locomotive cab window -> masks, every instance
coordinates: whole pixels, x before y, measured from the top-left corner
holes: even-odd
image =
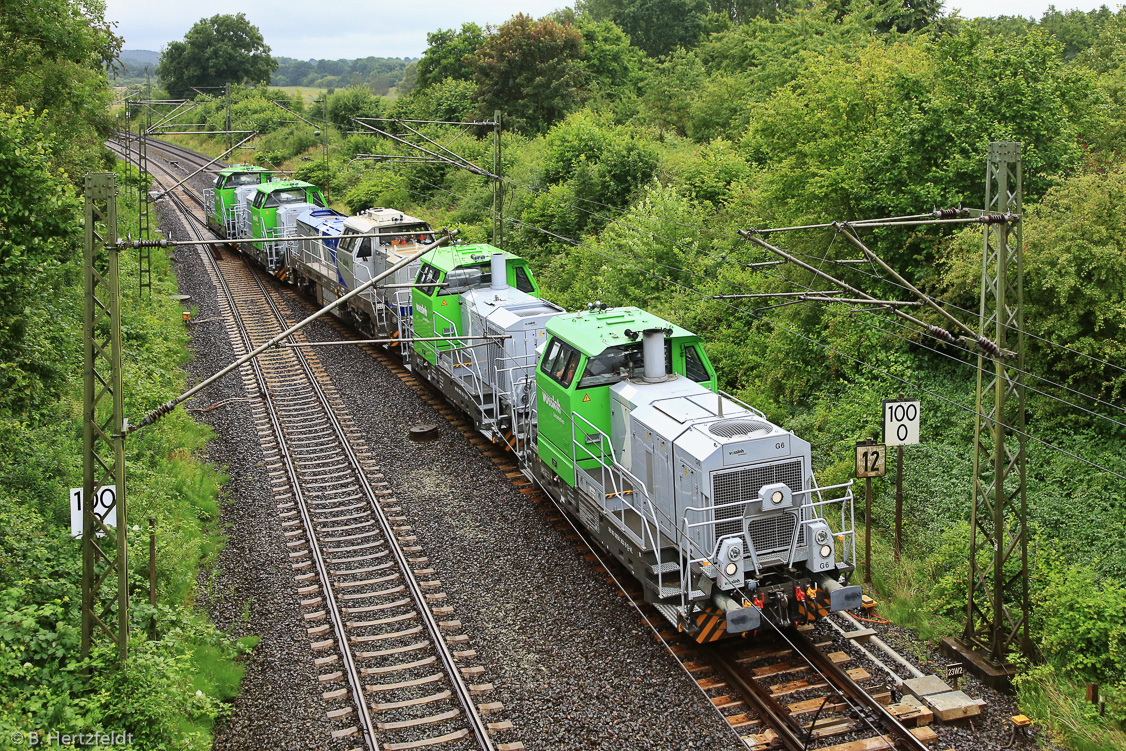
[[[315,191],[307,191],[302,188],[295,188],[291,189],[278,190],[270,193],[263,204],[265,208],[277,207],[283,205],[309,202],[323,207],[323,201],[320,200]]]
[[[475,289],[486,288],[491,285],[491,268],[489,264],[471,266],[463,266],[449,271],[446,276],[447,287],[441,290],[439,294],[444,295],[457,295]]]
[[[581,356],[577,349],[555,337],[548,346],[540,366],[541,372],[557,382],[565,388],[569,387],[575,376]]]
[[[234,173],[226,177],[223,187],[228,188],[233,188],[241,186],[258,184],[261,180],[263,173],[255,172],[241,172],[239,173]],[[220,176],[217,181],[218,186],[218,180],[225,179]]]
[[[692,380],[698,383],[705,383],[710,382],[711,376],[706,367],[696,345],[685,346],[683,351],[685,360],[685,375]]]
[[[381,245],[399,245],[412,243],[429,244],[433,239],[428,226],[424,224],[417,224],[395,228],[394,232],[383,234],[388,228],[381,229],[381,235],[379,239]]]
[[[610,348],[598,355],[590,358],[579,385],[579,389],[613,385],[627,378],[638,378],[644,375],[643,345],[639,342]],[[666,372],[671,372],[671,348],[668,338],[665,342],[665,362]]]
[[[435,289],[434,285],[440,280],[441,273],[437,267],[429,264],[423,264],[420,269],[415,281],[421,294],[428,296],[433,296]]]
[[[362,238],[356,253],[356,258],[359,260],[365,260],[371,257],[372,248],[371,245],[371,238]]]
[[[522,266],[515,266],[515,275],[516,287],[519,291],[531,294],[535,292],[534,287],[528,275],[526,268]]]

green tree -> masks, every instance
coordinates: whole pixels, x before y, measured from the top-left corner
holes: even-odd
[[[27,341],[27,331],[45,313],[36,301],[53,298],[57,292],[62,263],[80,253],[80,203],[71,186],[58,178],[51,160],[49,137],[32,114],[20,108],[13,113],[0,113],[0,225],[4,230],[0,235],[0,395],[0,407],[24,411],[46,399],[45,391],[58,385],[63,376],[47,341]]]
[[[606,118],[585,110],[572,114],[545,135],[541,179],[550,185],[546,192],[537,192],[523,211],[523,221],[568,237],[577,237],[591,228],[601,227],[619,210],[625,208],[641,186],[651,180],[657,168],[658,155],[652,144],[638,138],[625,127],[611,125]],[[532,244],[542,243],[545,239],[534,231],[524,233]]]
[[[403,69],[402,78],[396,88],[399,96],[406,96],[410,94],[417,88],[418,74],[418,61],[412,61]]]
[[[477,106],[475,97],[476,89],[472,82],[458,79],[447,79],[423,89],[417,89],[409,96],[400,97],[394,100],[390,107],[389,116],[402,119],[419,119],[449,121],[454,122],[472,120]]]
[[[889,40],[832,51],[810,63],[800,78],[749,109],[750,128],[741,143],[744,155],[761,168],[757,199],[772,216],[770,221],[843,219],[908,214],[935,206],[978,205],[982,195],[982,165],[990,140],[1020,141],[1023,145],[1023,186],[1028,202],[1042,196],[1059,174],[1078,165],[1084,155],[1078,139],[1095,127],[1099,96],[1091,74],[1062,62],[1057,42],[1040,30],[1016,37],[986,37],[978,27],[968,26],[957,35],[933,43],[921,37],[893,43]],[[905,245],[905,236],[888,237],[885,248],[890,263],[923,279],[933,272],[933,250]]]
[[[654,71],[646,81],[642,98],[643,110],[649,120],[659,126],[673,130],[682,135],[686,133],[690,109],[698,93],[707,80],[705,68],[694,50],[679,49],[654,64]]]
[[[278,67],[258,28],[250,23],[242,12],[235,15],[220,14],[198,21],[186,34],[183,41],[171,42],[164,51],[156,72],[163,86],[175,97],[189,96],[193,87],[214,88],[228,84],[257,83],[268,83],[271,75]]]
[[[1050,190],[1032,212],[1025,230],[1026,245],[1025,256],[1026,321],[1041,335],[1102,361],[1118,363],[1126,362],[1126,175],[1117,170],[1072,177]],[[1126,394],[1126,374],[1099,362],[1030,340],[1033,351],[1034,371],[1051,373],[1054,378],[1118,404]]]
[[[422,89],[448,79],[461,80],[473,80],[474,71],[471,61],[476,52],[486,42],[486,34],[481,27],[473,23],[464,23],[459,31],[443,29],[426,34],[428,46],[417,65],[417,87]]]
[[[1093,45],[1104,26],[1116,17],[1104,4],[1096,9],[1086,12],[1076,9],[1061,12],[1051,4],[1041,17],[1040,26],[1062,43],[1064,60],[1070,60]]]
[[[629,36],[631,43],[653,58],[663,55],[679,47],[692,47],[704,32],[709,11],[707,0],[591,0],[581,5],[582,12],[597,20],[611,20]]]
[[[923,30],[935,22],[940,18],[943,5],[943,0],[883,0],[873,4],[876,19],[875,30],[880,33],[894,32],[905,33]]]
[[[339,128],[346,129],[352,127],[351,118],[356,117],[382,117],[382,99],[367,88],[349,88],[336,92],[327,98],[327,111],[328,119]]]
[[[583,39],[578,29],[547,19],[536,21],[524,14],[518,14],[501,26],[489,37],[473,59],[474,79],[477,86],[477,98],[482,116],[490,116],[497,108],[504,111],[508,122],[516,130],[527,133],[541,132],[560,119],[577,104],[578,94],[585,77]]]
[[[709,0],[710,7],[713,12],[724,16],[734,23],[744,23],[752,19],[757,18],[774,21],[794,10],[800,4],[795,0]]]
[[[584,62],[588,75],[588,86],[593,90],[623,96],[635,93],[643,77],[644,54],[637,48],[630,45],[630,41],[620,27],[608,20],[597,21],[587,16],[580,16],[575,23],[582,36],[584,51]]]
[[[11,112],[22,106],[36,114],[43,142],[50,150],[53,164],[66,170],[72,181],[77,181],[83,173],[96,168],[102,152],[101,144],[111,127],[107,112],[111,97],[105,71],[119,55],[121,42],[104,19],[104,3],[99,0],[5,0],[0,6],[0,111]]]

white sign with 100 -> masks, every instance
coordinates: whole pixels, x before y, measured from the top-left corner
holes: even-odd
[[[920,443],[920,403],[916,400],[885,400],[883,425],[884,437],[884,445],[889,446],[915,445]]]

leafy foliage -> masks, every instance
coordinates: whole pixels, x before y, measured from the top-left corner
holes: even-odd
[[[404,79],[407,69],[413,64],[408,58],[392,58],[370,57],[351,60],[301,60],[285,57],[277,57],[278,66],[271,76],[269,81],[272,86],[303,86],[321,88],[364,88],[379,96],[386,95],[392,87],[398,86]]]
[[[28,339],[28,332],[40,315],[50,315],[33,304],[38,300],[59,294],[64,263],[81,256],[79,243],[81,206],[72,187],[55,173],[41,125],[29,112],[18,110],[13,113],[0,113],[0,226],[5,230],[0,236],[0,408],[22,412],[39,409],[49,402],[64,377],[59,364],[50,351],[53,341]]]
[[[620,9],[611,14],[611,19],[623,29],[633,44],[652,57],[663,55],[679,47],[692,47],[705,30],[705,20],[708,10],[705,0],[626,0]]]
[[[382,99],[374,95],[368,88],[350,88],[342,91],[338,91],[327,97],[327,115],[329,120],[340,129],[350,129],[354,127],[351,121],[353,117],[380,117],[383,113],[383,106]]]
[[[845,482],[853,475],[853,442],[879,434],[880,401],[906,390],[924,401],[924,444],[905,451],[906,548],[901,566],[891,566],[892,481],[873,483],[878,589],[894,616],[933,637],[958,631],[969,585],[967,485],[972,462],[975,356],[940,344],[888,315],[843,304],[716,299],[720,295],[790,292],[823,283],[793,265],[762,267],[776,257],[742,241],[735,230],[929,212],[935,207],[980,206],[989,141],[1020,140],[1023,153],[1026,329],[1075,349],[1073,353],[1032,339],[1026,368],[1080,392],[1068,393],[1035,378],[1028,396],[1029,430],[1043,443],[1029,443],[1027,496],[1034,529],[1035,636],[1046,660],[1021,693],[1039,719],[1056,724],[1078,677],[1104,682],[1109,721],[1067,713],[1099,739],[1118,739],[1109,726],[1122,720],[1119,608],[1126,561],[1118,549],[1126,531],[1121,480],[1070,455],[1126,475],[1121,428],[1053,398],[1060,395],[1113,417],[1122,399],[1124,277],[1121,142],[1126,129],[1126,14],[1048,12],[1042,20],[941,18],[936,4],[897,1],[817,3],[794,9],[779,3],[713,3],[700,14],[700,31],[655,57],[643,50],[644,18],[665,5],[596,0],[537,21],[521,16],[483,34],[471,52],[457,51],[458,32],[444,32],[432,55],[453,72],[430,76],[423,88],[385,104],[392,116],[460,121],[501,108],[504,122],[505,247],[530,258],[547,297],[573,309],[594,300],[643,306],[703,335],[723,386],[814,444],[814,470],[822,484]],[[491,237],[491,184],[479,176],[440,165],[355,163],[334,170],[348,209],[396,205],[439,226],[459,227],[468,242]],[[864,242],[913,283],[948,300],[952,312],[973,327],[981,273],[981,227],[863,230]],[[857,264],[854,249],[829,229],[771,235],[780,246],[873,295],[909,299],[873,267]],[[426,134],[488,167],[492,143],[486,132],[433,126]],[[379,151],[374,138],[351,136],[341,153]],[[920,319],[943,323],[925,308]],[[472,83],[461,64],[475,66]]]
[[[1071,351],[1048,346],[1036,338],[1029,342],[1034,370],[1109,401],[1120,402],[1126,392],[1126,374],[1111,364],[1126,361],[1126,234],[1126,174],[1115,171],[1081,174],[1059,182],[1029,214],[1024,224],[1026,312],[1027,328],[1045,339],[1066,342]],[[968,233],[947,255],[946,285],[963,287],[979,270],[980,240]]]
[[[576,103],[575,96],[584,76],[582,35],[576,28],[547,19],[538,21],[519,13],[489,36],[472,61],[481,117],[491,116],[494,110],[503,110],[510,126],[523,133],[541,132],[564,116]]]
[[[265,42],[258,28],[249,22],[243,12],[235,15],[219,14],[199,21],[187,32],[183,41],[171,42],[163,52],[156,74],[163,85],[173,97],[190,97],[193,87],[208,89],[232,84],[253,83],[267,83],[279,64],[269,54],[270,48]]]
[[[100,160],[102,139],[109,133],[110,121],[106,111],[111,97],[104,71],[117,57],[122,43],[104,19],[104,3],[99,0],[11,0],[0,5],[0,111],[11,113],[22,107],[35,114],[42,141],[54,163],[76,183],[84,172],[96,168]]]
[[[421,90],[443,81],[450,80],[469,81],[473,79],[474,70],[471,60],[485,43],[486,35],[481,27],[473,23],[464,23],[460,31],[441,29],[427,34],[427,48],[418,64],[417,85]]]

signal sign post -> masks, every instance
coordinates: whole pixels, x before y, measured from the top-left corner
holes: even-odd
[[[870,584],[871,560],[871,477],[883,477],[886,472],[886,449],[884,445],[874,444],[870,439],[856,444],[856,477],[865,479],[865,575],[864,582]]]
[[[896,480],[895,531],[894,540],[894,556],[896,563],[900,559],[902,540],[902,485],[903,463],[903,446],[918,444],[920,433],[920,402],[913,400],[906,400],[901,392],[899,400],[884,400],[884,431],[885,446],[897,446]]]

